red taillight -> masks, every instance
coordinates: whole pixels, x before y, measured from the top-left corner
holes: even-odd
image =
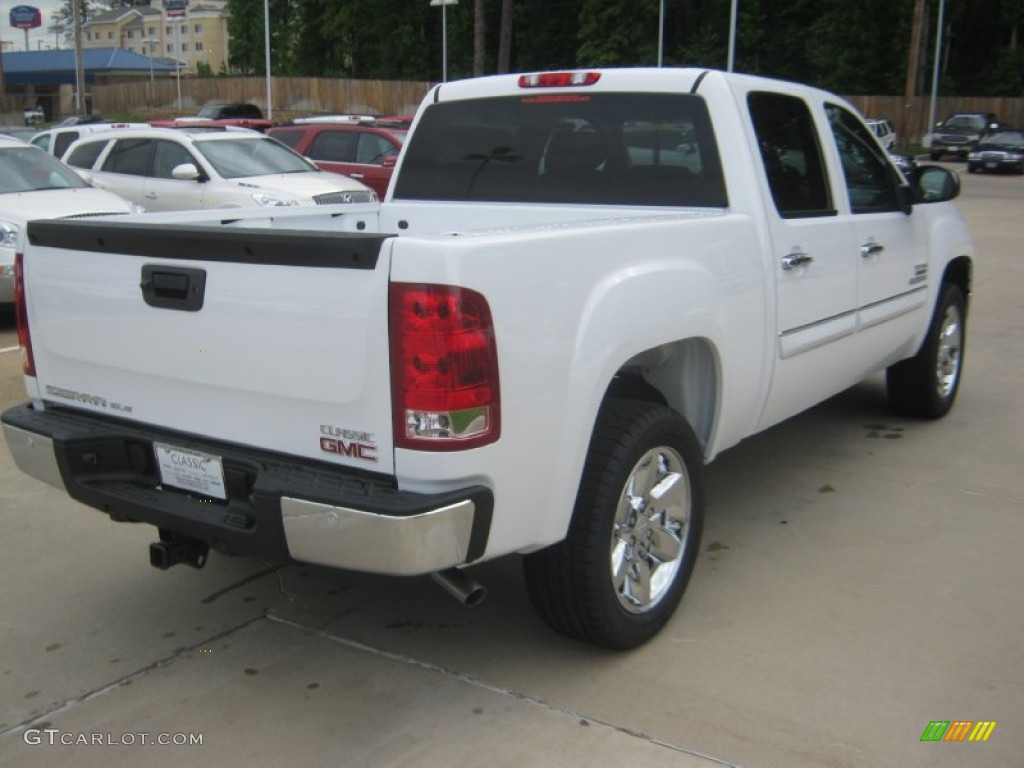
[[[16,316],[19,344],[21,348],[24,374],[28,376],[35,376],[35,369],[27,313],[27,307],[24,286],[23,254],[15,253],[15,290]]]
[[[497,354],[493,324],[488,304],[482,295],[469,289],[443,285],[393,283],[390,289],[390,335],[395,446],[425,450],[459,450],[494,442],[499,436],[500,419]]]
[[[522,88],[588,86],[597,83],[602,75],[598,72],[548,72],[546,73],[527,74],[519,76],[518,85]]]

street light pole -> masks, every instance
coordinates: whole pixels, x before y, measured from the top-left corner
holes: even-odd
[[[658,39],[657,62],[657,66],[660,68],[663,64],[663,52],[664,30],[665,0],[660,0],[659,9],[659,22]]]
[[[181,67],[180,54],[180,19],[176,19],[175,24],[175,35],[176,41],[175,45],[176,49],[174,58],[176,73],[177,99],[177,110],[180,115],[182,108],[182,102],[180,72]]]
[[[447,65],[448,61],[447,46],[447,33],[446,10],[449,5],[457,5],[459,0],[430,0],[430,6],[435,7],[441,6],[442,12],[442,82],[447,82]]]
[[[730,19],[730,29],[728,46],[727,67],[727,71],[734,72],[737,24],[738,6],[738,0],[731,0]]]
[[[269,0],[264,0],[264,16],[265,68],[266,90],[266,111],[268,120],[273,120],[273,114],[271,80],[271,59],[270,26]]]
[[[926,128],[929,133],[933,132],[936,121],[936,109],[941,58],[945,0],[940,0],[939,4],[935,53],[933,69],[932,87],[929,114],[929,120]]]
[[[154,83],[153,54],[154,52],[154,45],[157,41],[155,38],[151,37],[145,40],[149,48],[149,63],[150,85],[152,90]]]

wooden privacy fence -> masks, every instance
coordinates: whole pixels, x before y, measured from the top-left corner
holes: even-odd
[[[865,117],[884,117],[890,119],[899,134],[900,144],[920,144],[923,137],[932,130],[929,121],[931,97],[916,97],[909,103],[901,96],[852,96],[847,98]],[[955,112],[994,112],[1002,125],[1024,128],[1024,98],[970,97],[939,97],[935,104],[935,120],[939,122]]]
[[[347,113],[387,115],[411,114],[433,84],[428,82],[380,81],[315,78],[288,78],[274,77],[271,82],[271,94],[275,118],[318,113]],[[157,112],[168,115],[178,115],[178,88],[176,79],[160,79],[149,81],[97,85],[90,88],[94,111],[107,115],[128,113],[145,114]],[[266,112],[266,82],[264,78],[250,77],[181,78],[181,114],[193,114],[207,102],[246,102],[257,104]]]
[[[228,77],[198,78],[188,77],[181,80],[182,109],[178,111],[177,82],[172,78],[103,84],[90,87],[94,111],[107,116],[133,114],[145,119],[194,113],[207,102],[252,102],[265,109],[266,80],[260,77]],[[293,117],[319,113],[360,113],[384,115],[411,114],[433,84],[429,82],[356,80],[319,78],[277,78],[271,82],[275,119],[283,122]],[[901,96],[846,96],[865,117],[889,117],[899,133],[901,144],[918,144],[929,131],[930,96],[918,96],[908,102]],[[942,97],[936,100],[935,117],[939,121],[954,112],[994,112],[1004,125],[1024,127],[1024,98]],[[8,95],[0,98],[0,110],[12,122],[18,123],[26,96]]]

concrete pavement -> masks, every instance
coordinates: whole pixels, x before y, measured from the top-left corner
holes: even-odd
[[[554,636],[533,617],[514,557],[473,569],[491,593],[480,607],[464,610],[426,579],[395,579],[213,557],[202,572],[181,567],[162,573],[149,567],[146,548],[155,537],[149,527],[118,525],[18,473],[4,450],[0,459],[0,766],[95,765],[484,766],[656,766],[1018,768],[1024,764],[1024,566],[1018,552],[1024,537],[1024,474],[1022,464],[1024,353],[1023,178],[965,176],[961,205],[979,244],[964,380],[956,408],[945,420],[928,423],[896,418],[886,410],[879,376],[723,454],[709,470],[708,511],[702,556],[678,614],[655,641],[630,653],[606,653]],[[922,732],[932,720],[998,722],[985,743],[921,743]],[[0,353],[0,408],[22,400],[17,353]],[[200,736],[203,744],[143,745],[141,735]],[[0,349],[16,344],[9,320],[0,319]],[[116,743],[61,745],[93,736]]]

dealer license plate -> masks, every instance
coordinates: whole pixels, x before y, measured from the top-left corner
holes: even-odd
[[[997,167],[997,163],[995,162],[986,162],[986,164],[985,164],[987,168],[993,169]]]
[[[153,445],[163,484],[185,490],[210,498],[226,500],[222,459],[214,455],[161,443],[154,443]]]

